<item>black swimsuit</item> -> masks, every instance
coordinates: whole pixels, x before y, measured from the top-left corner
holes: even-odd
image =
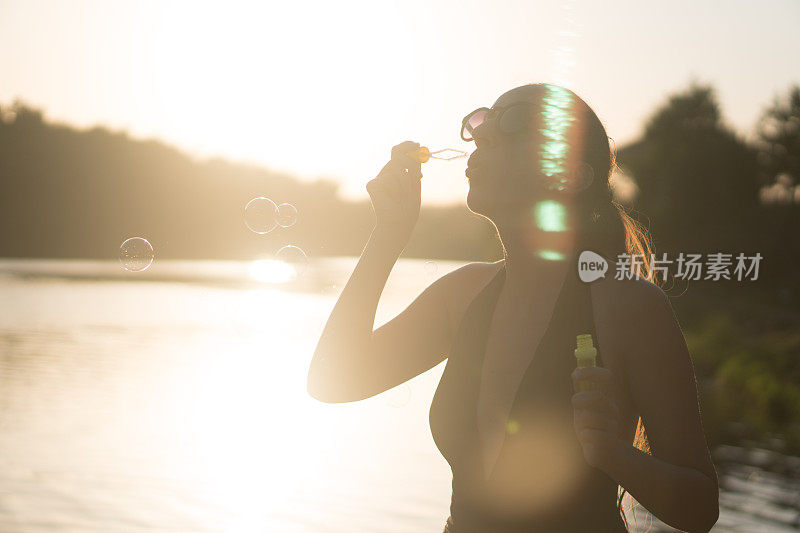
[[[590,284],[581,282],[577,273],[577,257],[570,257],[568,271],[549,324],[523,377],[509,414],[504,443],[488,479],[484,470],[476,419],[478,395],[488,331],[500,291],[505,280],[505,265],[470,304],[459,326],[450,355],[431,405],[429,417],[431,431],[436,445],[451,467],[453,473],[450,512],[444,533],[623,532],[627,531],[616,507],[617,484],[603,472],[586,464],[573,427],[572,388],[571,373],[576,365],[573,352],[578,334],[591,333],[598,351],[598,365],[602,365],[592,310]]]

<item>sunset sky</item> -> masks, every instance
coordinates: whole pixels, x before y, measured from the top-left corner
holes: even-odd
[[[387,161],[392,145],[407,139],[438,148],[472,149],[457,136],[462,116],[478,106],[488,106],[507,89],[529,82],[561,82],[593,106],[618,146],[636,138],[647,115],[671,93],[686,87],[692,79],[715,86],[727,123],[748,137],[761,110],[793,83],[800,83],[800,4],[797,0],[651,3],[634,1],[600,2],[587,0],[479,2],[475,1],[333,2],[218,2],[18,1],[0,0],[0,106],[19,98],[44,110],[49,119],[85,127],[99,124],[143,138],[156,137],[199,157],[218,155],[294,174],[305,179],[336,178],[345,196],[366,198],[365,185]],[[463,202],[466,194],[465,159],[450,162],[428,162],[423,168],[423,203]]]

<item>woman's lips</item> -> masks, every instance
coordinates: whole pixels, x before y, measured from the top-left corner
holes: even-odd
[[[466,177],[470,180],[472,180],[477,177],[481,175],[481,171],[479,167],[472,167],[468,166],[465,172]]]
[[[465,172],[466,177],[471,180],[477,175],[475,174],[480,174],[480,163],[477,159],[477,149],[470,156],[467,162],[467,168]]]

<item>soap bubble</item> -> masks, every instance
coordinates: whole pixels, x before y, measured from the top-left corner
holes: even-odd
[[[277,206],[277,213],[276,220],[277,224],[284,228],[287,228],[295,224],[297,220],[297,210],[291,203],[283,203]]]
[[[139,237],[133,237],[124,241],[120,247],[119,254],[119,258],[122,265],[128,271],[138,272],[146,270],[152,263],[154,259],[154,251],[152,246],[146,239]]]
[[[435,275],[437,273],[438,267],[435,261],[433,261],[427,260],[429,261],[425,261],[424,268],[427,274],[431,275]]]
[[[268,233],[277,227],[277,219],[278,210],[276,204],[270,199],[263,197],[258,197],[249,201],[245,207],[244,220],[247,227],[252,231],[259,234],[264,234]]]
[[[308,265],[308,259],[304,251],[299,247],[292,245],[288,245],[279,249],[275,254],[275,258],[283,263],[292,267],[292,275],[290,280],[296,279],[303,275]]]
[[[388,406],[393,407],[403,407],[409,402],[411,395],[411,389],[407,382],[402,384],[391,389],[385,393],[385,401]]]

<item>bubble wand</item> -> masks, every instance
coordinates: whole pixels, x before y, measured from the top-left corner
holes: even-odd
[[[437,159],[447,161],[463,158],[469,155],[467,152],[454,149],[443,149],[432,152],[427,147],[421,146],[419,149],[405,153],[421,163],[425,163],[430,159]]]

